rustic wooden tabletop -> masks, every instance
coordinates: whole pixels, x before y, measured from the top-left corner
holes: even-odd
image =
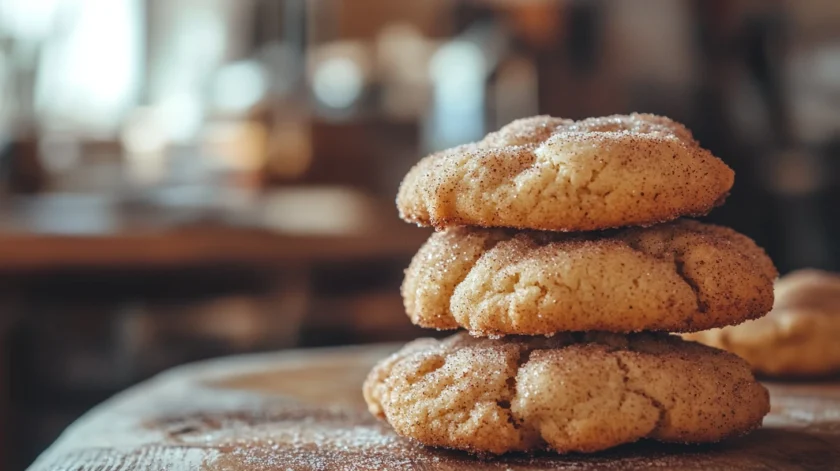
[[[96,408],[72,426],[32,467],[32,471],[83,470],[346,470],[490,470],[596,469],[725,470],[797,470],[840,469],[840,382],[804,383],[769,383],[773,408],[761,429],[745,437],[709,446],[674,446],[645,441],[595,455],[512,455],[488,461],[458,452],[429,449],[395,435],[387,425],[372,418],[364,408],[359,386],[373,363],[398,347],[392,344],[226,358],[178,368],[123,393]]]

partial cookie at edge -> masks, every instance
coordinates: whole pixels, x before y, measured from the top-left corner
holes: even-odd
[[[764,317],[735,326],[720,328],[684,335],[685,338],[730,351],[745,359],[757,373],[767,376],[790,377],[818,377],[840,373],[840,289],[840,275],[816,270],[800,270],[786,275],[778,280],[775,290],[776,299],[773,310]]]
[[[397,205],[402,218],[410,222],[438,227],[460,225],[565,231],[583,231],[633,225],[647,226],[685,216],[703,215],[724,201],[734,181],[734,171],[698,144],[684,126],[665,117],[643,114],[612,116],[575,121],[545,116],[538,116],[515,121],[480,141],[433,154],[423,159],[409,171],[398,190]]]
[[[402,293],[408,315],[415,324],[428,328],[447,329],[463,327],[480,336],[495,336],[511,334],[538,335],[564,331],[598,330],[615,332],[654,331],[689,332],[742,322],[765,314],[773,305],[773,281],[777,274],[772,262],[752,240],[730,229],[689,220],[681,220],[644,229],[634,228],[608,232],[573,235],[543,232],[522,232],[473,228],[453,228],[434,234],[415,256],[406,272]]]
[[[592,452],[645,438],[681,443],[710,442],[745,433],[759,426],[770,405],[767,391],[754,378],[744,361],[729,353],[667,335],[641,334],[562,334],[549,339],[540,337],[515,337],[503,340],[476,339],[463,332],[442,341],[424,339],[411,344],[374,368],[364,385],[364,395],[372,413],[388,421],[398,433],[428,445],[499,454],[504,452],[550,449],[560,452]]]

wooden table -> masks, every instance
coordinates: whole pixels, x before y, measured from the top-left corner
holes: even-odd
[[[840,469],[840,383],[800,384],[771,383],[772,412],[765,420],[765,427],[745,437],[710,446],[674,446],[645,441],[595,455],[513,455],[494,460],[481,460],[460,452],[429,449],[397,436],[386,425],[372,418],[364,408],[359,385],[373,363],[395,349],[396,345],[305,351],[227,358],[178,368],[123,393],[94,409],[70,428],[32,467],[31,471],[83,470],[378,470],[592,470],[597,469],[620,470],[797,470]]]
[[[431,230],[420,230],[399,220],[392,202],[379,200],[351,189],[335,187],[278,189],[241,208],[211,207],[191,210],[175,207],[129,204],[106,196],[49,195],[4,202],[0,207],[0,275],[4,289],[0,294],[0,470],[9,458],[8,430],[9,406],[6,389],[9,358],[5,349],[9,333],[21,316],[15,286],[35,277],[47,275],[63,276],[85,274],[138,274],[147,277],[176,270],[223,270],[234,266],[258,270],[272,280],[272,297],[279,307],[287,299],[290,305],[282,322],[295,336],[306,306],[305,298],[309,297],[311,267],[315,264],[410,258],[428,236]]]

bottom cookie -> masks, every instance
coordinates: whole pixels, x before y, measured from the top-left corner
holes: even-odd
[[[442,341],[420,338],[378,364],[371,372],[364,385],[364,396],[372,413],[388,421],[398,434],[418,440],[423,444],[491,454],[549,449],[559,452],[593,452],[645,438],[678,443],[713,442],[757,428],[769,410],[769,392],[755,380],[747,364],[735,355],[669,335],[644,333],[627,335],[599,333],[566,333],[550,337],[507,337],[499,340],[475,338],[463,332]]]

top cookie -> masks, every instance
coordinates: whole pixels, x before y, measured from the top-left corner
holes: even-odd
[[[587,119],[579,121],[542,116],[517,120],[479,141],[439,152],[424,158],[409,171],[398,190],[397,203],[400,215],[406,221],[437,228],[458,225],[563,231],[585,231],[632,225],[647,226],[675,219],[683,215],[701,216],[723,202],[733,184],[734,173],[727,165],[700,146],[684,126],[667,118],[646,114],[631,114]]]

